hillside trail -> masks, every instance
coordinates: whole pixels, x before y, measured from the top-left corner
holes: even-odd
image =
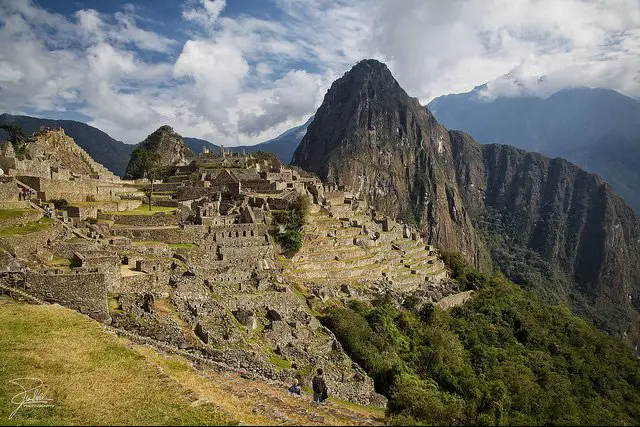
[[[178,383],[189,392],[194,400],[193,405],[211,403],[231,419],[238,421],[240,425],[358,425],[371,426],[384,424],[384,409],[361,406],[331,398],[322,404],[317,404],[312,401],[312,394],[308,392],[299,397],[291,394],[279,384],[267,380],[243,378],[239,373],[217,370],[190,362],[176,355],[161,354],[153,347],[133,344],[132,348],[141,354],[160,371]],[[175,362],[187,363],[195,369],[176,369]]]

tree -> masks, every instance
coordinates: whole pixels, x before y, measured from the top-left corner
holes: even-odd
[[[154,181],[161,173],[160,157],[157,152],[138,146],[133,152],[131,157],[135,158],[140,171],[142,172],[143,177],[149,179],[150,185],[145,193],[148,198],[149,210],[150,212],[152,209],[152,201]]]
[[[25,137],[24,130],[22,126],[16,123],[8,123],[0,125],[0,129],[6,131],[9,135],[9,140],[11,143],[16,154],[16,155],[20,156],[24,154],[25,144]]]

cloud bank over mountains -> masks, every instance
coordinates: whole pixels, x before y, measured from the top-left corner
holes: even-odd
[[[414,0],[275,0],[262,9],[247,6],[244,10],[222,0],[187,0],[170,16],[162,18],[163,25],[149,25],[148,5],[123,3],[113,12],[101,11],[100,4],[66,13],[49,10],[30,0],[0,0],[0,109],[5,112],[51,115],[81,114],[91,124],[126,142],[138,142],[161,124],[169,123],[181,134],[208,139],[228,146],[261,142],[303,122],[316,110],[330,84],[360,59],[372,57],[386,62],[403,87],[425,104],[438,95],[465,91],[489,81],[479,94],[489,100],[498,96],[547,95],[565,87],[590,86],[613,88],[629,96],[640,97],[640,2],[620,0],[476,0],[437,2]]]

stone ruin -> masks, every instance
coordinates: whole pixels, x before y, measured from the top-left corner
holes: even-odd
[[[347,356],[332,333],[317,321],[300,289],[318,301],[372,298],[389,289],[399,296],[417,295],[430,302],[454,292],[436,250],[423,242],[415,229],[373,212],[351,189],[330,183],[256,155],[204,152],[190,164],[176,167],[173,173],[154,185],[158,193],[153,205],[167,209],[154,214],[125,212],[142,204],[142,193],[133,191],[131,185],[108,175],[88,161],[80,169],[88,173],[61,175],[62,166],[74,168],[34,149],[31,160],[17,160],[7,152],[0,160],[17,179],[30,180],[43,200],[65,195],[70,200],[94,198],[94,211],[68,210],[49,232],[33,240],[39,243],[8,248],[17,265],[27,265],[23,287],[38,298],[68,306],[114,327],[179,348],[264,377],[290,382],[295,372],[287,367],[295,362],[302,372],[303,382],[309,383],[315,367],[323,367],[333,394],[357,403],[384,405],[385,399],[374,391],[372,380]],[[289,209],[299,196],[307,196],[313,201],[307,224],[303,226],[304,245],[292,259],[281,257],[273,238],[273,211]],[[65,151],[67,141],[60,131],[47,130],[34,140],[53,140],[52,131]],[[28,161],[39,163],[34,176],[24,178]],[[53,194],[48,184],[67,187]],[[78,191],[72,198],[62,191]],[[116,188],[134,195],[129,199]],[[31,242],[30,235],[20,241]],[[85,158],[80,151],[78,162]]]

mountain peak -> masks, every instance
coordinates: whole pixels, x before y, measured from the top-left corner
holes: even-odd
[[[157,153],[160,159],[160,164],[164,166],[186,165],[195,157],[194,153],[187,147],[182,136],[173,130],[173,128],[167,125],[163,125],[153,132],[143,141],[137,146],[139,147]],[[141,161],[136,155],[135,149],[126,170],[125,177],[129,179],[134,179],[143,177],[144,172],[141,165]]]

